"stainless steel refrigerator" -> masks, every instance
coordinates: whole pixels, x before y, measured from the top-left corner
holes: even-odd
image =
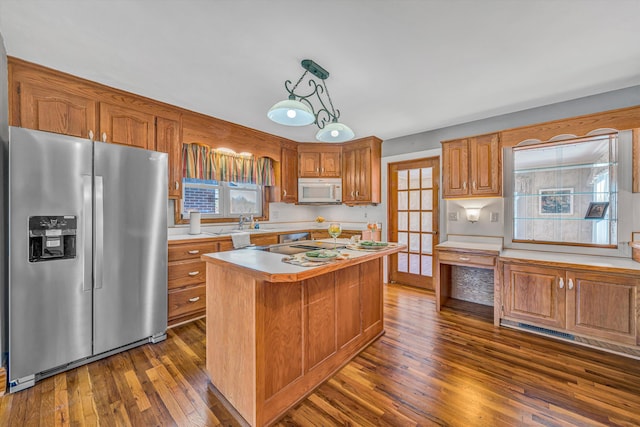
[[[156,342],[167,337],[167,154],[20,128],[11,127],[9,138],[9,273],[8,282],[9,344],[9,385],[12,392],[29,387],[40,379],[146,342]]]

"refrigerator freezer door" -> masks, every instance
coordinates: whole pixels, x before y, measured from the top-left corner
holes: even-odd
[[[11,382],[91,355],[92,327],[92,302],[91,283],[83,283],[91,278],[91,271],[86,272],[85,267],[91,268],[91,235],[86,232],[91,230],[91,191],[84,186],[91,185],[92,163],[92,143],[88,140],[12,127],[10,131],[9,202],[10,275],[9,280],[9,377]],[[29,216],[63,216],[77,218],[75,257],[67,259],[52,259],[36,262],[29,262]],[[55,234],[52,229],[51,242],[57,242]]]
[[[95,189],[94,294],[94,355],[155,335],[165,333],[167,326],[167,154],[113,144],[95,142]]]

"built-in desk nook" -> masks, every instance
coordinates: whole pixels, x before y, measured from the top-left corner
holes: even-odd
[[[640,359],[640,263],[635,251],[631,258],[511,249],[503,249],[500,244],[477,240],[459,241],[453,239],[436,246],[436,269],[435,274],[436,310],[440,311],[453,298],[489,305],[492,292],[494,324],[552,337]],[[638,242],[631,242],[631,249],[640,249]],[[459,274],[456,269],[472,269],[466,273]]]
[[[500,288],[498,267],[498,258],[502,247],[500,239],[493,239],[489,238],[472,241],[464,241],[449,240],[436,246],[436,267],[435,272],[436,308],[439,312],[449,299],[456,299],[494,307],[494,324],[498,327],[500,316]]]

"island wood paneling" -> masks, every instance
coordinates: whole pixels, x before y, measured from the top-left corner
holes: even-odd
[[[254,313],[256,308],[255,283],[251,276],[215,267],[208,263],[207,269],[207,343],[206,368],[212,383],[245,418],[252,425],[256,425],[256,325]],[[214,351],[217,349],[225,349],[225,351]]]
[[[354,426],[508,426],[531,425],[562,426],[640,426],[640,364],[635,360],[515,330],[493,327],[490,312],[477,311],[483,306],[468,304],[436,313],[433,298],[421,290],[389,284],[385,293],[385,334],[276,422],[276,427],[349,425]],[[0,397],[0,426],[104,425],[161,426],[206,425],[240,426],[207,386],[208,380],[205,368],[205,318],[169,330],[167,340],[157,344],[144,345],[40,381],[33,388]]]
[[[336,313],[337,343],[338,349],[342,347],[360,334],[362,330],[360,310],[361,286],[359,272],[359,266],[353,266],[335,272],[336,276]]]
[[[305,353],[303,349],[303,294],[304,290],[300,282],[280,283],[259,282],[255,284],[260,288],[259,310],[263,314],[257,322],[264,338],[256,337],[260,342],[263,352],[260,357],[258,375],[263,374],[263,378],[257,378],[264,383],[264,401],[270,398],[303,375]],[[248,321],[255,318],[255,313],[246,319]],[[253,384],[255,390],[257,384]]]
[[[305,338],[305,371],[311,370],[318,364],[336,352],[336,319],[337,315],[336,304],[336,273],[334,272],[306,280],[304,284],[306,318],[304,334]]]

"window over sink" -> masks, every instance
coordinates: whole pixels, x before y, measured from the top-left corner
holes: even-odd
[[[258,217],[262,216],[263,187],[256,184],[248,184],[189,178],[183,178],[183,189],[181,214],[183,219],[188,219],[191,211],[201,212],[203,218],[233,218],[252,215]]]

